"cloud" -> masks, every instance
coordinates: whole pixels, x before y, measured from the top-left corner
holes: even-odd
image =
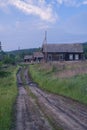
[[[50,22],[55,22],[57,18],[57,14],[55,13],[52,7],[52,5],[47,3],[46,0],[37,0],[39,1],[35,0],[7,0],[9,1],[4,0],[0,0],[0,7],[10,6],[8,5],[16,7],[18,9],[24,13],[28,15],[32,15],[40,17],[42,20]]]
[[[58,4],[62,5],[63,4],[73,6],[77,5],[76,4],[76,0],[57,0]]]
[[[6,4],[6,0],[0,0],[0,7],[4,7],[7,6],[8,1]]]
[[[59,5],[65,4],[63,5],[69,6],[78,7],[84,4],[84,5],[87,4],[87,0],[56,0]]]
[[[0,9],[4,10],[3,11],[3,12],[8,13],[9,13],[9,8],[8,7],[9,1],[5,0],[0,0]]]
[[[83,5],[87,5],[87,1],[83,1]]]

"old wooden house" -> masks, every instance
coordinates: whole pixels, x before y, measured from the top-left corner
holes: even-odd
[[[25,55],[24,58],[24,62],[31,62],[33,60],[33,56],[31,55]]]
[[[34,51],[33,56],[34,61],[40,62],[41,61],[44,59],[44,56],[42,52],[35,52]]]
[[[43,44],[42,49],[42,51],[44,55],[46,61],[67,61],[78,60],[82,60],[83,58],[83,48],[82,44]]]

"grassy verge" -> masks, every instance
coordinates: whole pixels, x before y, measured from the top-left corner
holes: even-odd
[[[13,105],[15,101],[17,94],[16,80],[16,76],[17,68],[15,67],[11,67],[13,66],[10,67],[5,69],[4,71],[0,72],[0,130],[10,130],[11,125],[12,121],[12,113]]]
[[[75,75],[71,77],[65,78],[61,78],[57,76],[54,75],[56,75],[55,68],[52,67],[52,69],[48,69],[48,68],[43,69],[42,65],[31,65],[30,68],[30,72],[35,82],[38,82],[39,86],[43,89],[50,92],[57,94],[63,95],[77,100],[83,103],[86,103],[87,105],[87,74],[81,74]]]

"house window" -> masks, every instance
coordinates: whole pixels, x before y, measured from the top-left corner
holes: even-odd
[[[60,54],[59,56],[59,60],[63,60],[63,54]]]
[[[50,53],[48,56],[48,60],[51,61],[52,61],[52,55]]]
[[[70,54],[69,57],[70,60],[73,60],[73,54]]]
[[[75,54],[75,60],[79,60],[79,55],[77,54]]]

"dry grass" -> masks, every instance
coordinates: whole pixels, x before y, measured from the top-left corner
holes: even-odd
[[[30,72],[34,81],[38,83],[41,88],[45,90],[53,93],[60,94],[65,96],[70,97],[77,100],[87,104],[87,61],[80,61],[76,62],[57,62],[41,64],[37,64],[32,66],[30,66]]]
[[[41,64],[39,66],[39,70],[42,71],[47,72],[45,73],[50,72],[54,72],[55,74],[56,75],[53,74],[55,78],[59,77],[60,78],[68,78],[79,75],[83,74],[87,74],[87,61],[73,61],[75,62],[71,61],[67,62],[63,61],[64,62],[53,62]]]

